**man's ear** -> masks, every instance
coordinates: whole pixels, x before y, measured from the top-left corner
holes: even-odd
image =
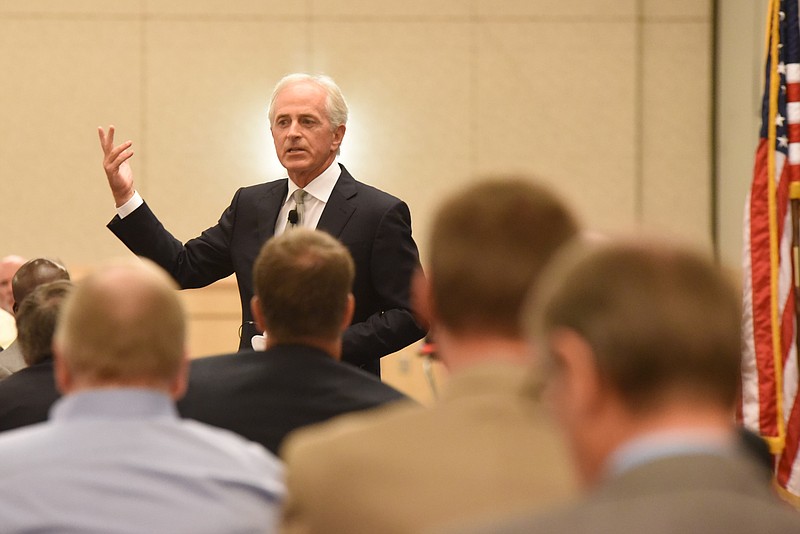
[[[266,330],[263,312],[261,308],[261,302],[258,296],[252,296],[250,303],[251,312],[255,322],[258,332],[263,332]]]
[[[603,390],[596,363],[596,359],[593,349],[583,337],[572,329],[561,328],[553,331],[549,337],[549,345],[550,357],[555,359],[557,387],[563,390],[556,394],[560,402],[559,409],[568,411],[570,418],[579,417],[589,417],[599,409],[603,396]]]
[[[343,124],[337,127],[334,131],[333,134],[332,149],[334,152],[338,150],[343,140],[344,135],[347,127]]]
[[[435,320],[435,304],[433,301],[430,278],[426,276],[421,268],[417,268],[415,271],[411,281],[411,304],[414,317],[421,327],[427,330]]]
[[[354,314],[355,306],[355,300],[354,295],[350,293],[347,298],[346,306],[342,321],[341,330],[343,333],[350,326]]]
[[[190,359],[188,355],[188,350],[184,349],[183,356],[179,370],[175,377],[170,384],[169,391],[170,395],[173,400],[177,401],[185,395],[188,385],[190,363]]]

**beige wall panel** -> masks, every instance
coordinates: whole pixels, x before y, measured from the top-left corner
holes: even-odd
[[[200,315],[190,316],[188,331],[188,350],[191,358],[198,358],[221,354],[235,353],[238,349],[237,331],[239,323],[239,313],[234,316],[223,317]]]
[[[699,18],[711,22],[713,13],[713,0],[643,0],[642,12],[645,17],[649,19],[668,19],[677,17],[684,18]]]
[[[314,69],[330,74],[340,84],[351,109],[351,116],[342,149],[341,162],[359,179],[402,198],[410,207],[418,244],[424,250],[431,213],[444,193],[463,183],[470,173],[469,157],[470,121],[469,98],[469,29],[467,24],[386,23],[350,24],[315,23]]]
[[[718,246],[721,262],[730,267],[741,268],[743,240],[743,212],[753,175],[754,160],[761,120],[760,111],[762,92],[764,32],[769,0],[721,0],[719,4],[720,18],[719,22],[717,60],[718,64],[716,93],[718,142],[716,163],[719,189],[717,197],[718,207]]]
[[[121,254],[124,250],[104,227],[113,214],[113,203],[103,174],[96,127],[116,117],[129,123],[133,132],[138,127],[140,62],[140,26],[136,21],[91,19],[4,19],[0,16],[0,71],[5,81],[0,85],[3,119],[0,123],[0,195],[3,200],[4,215],[0,221],[0,233],[3,237],[3,254],[14,252],[28,257],[42,255],[59,257],[68,264],[84,264],[110,255]]]
[[[372,0],[310,0],[310,11],[313,16],[344,20],[356,20],[363,17],[424,18],[456,16],[465,17],[470,14],[470,2],[463,0],[407,0],[400,2],[383,2]]]
[[[711,246],[711,180],[712,176],[711,155],[711,23],[653,23],[644,25],[643,41],[643,221],[646,228],[669,232],[702,246]]]
[[[637,0],[580,0],[569,2],[562,0],[473,0],[474,10],[477,15],[489,18],[507,16],[531,16],[543,19],[586,17],[607,21],[611,18],[624,17],[633,17],[636,13]]]
[[[217,16],[240,15],[263,15],[272,18],[276,17],[305,15],[307,10],[307,2],[303,1],[290,2],[279,0],[150,0],[144,0],[144,11],[151,15],[178,15],[182,17],[188,15]]]
[[[506,24],[485,24],[479,31],[475,102],[473,109],[474,154],[478,172],[486,173],[516,170],[532,174],[552,184],[572,201],[587,224],[595,229],[606,230],[624,228],[634,223],[635,94],[634,63],[635,28],[633,23],[510,23]]]
[[[88,14],[94,15],[113,14],[139,14],[146,0],[111,1],[107,0],[1,0],[0,5],[0,15],[6,14],[27,15],[45,15],[49,17],[57,17],[61,15]]]
[[[269,130],[267,108],[272,88],[276,81],[286,73],[306,68],[303,26],[290,23],[203,21],[154,21],[148,24],[145,122],[146,136],[139,140],[138,170],[142,171],[148,201],[163,218],[165,225],[182,240],[196,236],[205,228],[215,223],[238,187],[286,176],[275,157]]]

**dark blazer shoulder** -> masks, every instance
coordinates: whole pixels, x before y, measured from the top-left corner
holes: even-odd
[[[340,192],[346,199],[357,199],[360,201],[367,201],[370,205],[377,206],[383,206],[387,209],[395,205],[404,203],[401,199],[391,194],[377,188],[355,179],[344,166],[340,164],[341,174],[334,190]],[[358,199],[359,195],[362,198]]]

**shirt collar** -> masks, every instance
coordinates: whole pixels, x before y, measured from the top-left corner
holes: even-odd
[[[727,455],[734,451],[734,440],[715,434],[710,434],[705,432],[688,429],[684,431],[677,430],[651,433],[630,441],[619,448],[612,454],[607,466],[607,475],[615,476],[639,466],[668,457],[696,454]]]
[[[516,396],[521,395],[535,400],[538,396],[539,388],[535,370],[531,368],[505,362],[495,361],[487,361],[462,370],[450,377],[441,397],[441,401],[446,402],[462,398],[472,398],[485,395],[498,396]]]
[[[303,189],[312,197],[326,204],[336,184],[341,173],[341,169],[338,163],[338,158],[334,158],[331,164],[319,175],[315,178]],[[290,178],[288,181],[288,194],[284,203],[289,199],[296,190],[300,189]]]
[[[174,403],[168,395],[157,391],[143,388],[107,388],[105,389],[92,389],[66,395],[57,401],[50,410],[50,419],[56,421],[83,419],[115,419],[113,420],[163,418],[174,419],[178,417]]]

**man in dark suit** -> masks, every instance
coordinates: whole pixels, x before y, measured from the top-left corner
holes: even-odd
[[[68,280],[59,280],[39,285],[20,302],[15,304],[18,335],[16,343],[20,348],[27,366],[0,382],[0,431],[8,430],[46,421],[52,404],[61,397],[55,385],[52,343],[58,316],[64,300],[72,290],[72,283]]]
[[[136,192],[128,160],[133,154],[130,140],[114,147],[114,127],[99,132],[104,155],[104,167],[119,213],[108,226],[134,253],[152,259],[170,273],[182,288],[202,287],[233,273],[237,275],[242,308],[243,327],[240,348],[248,348],[255,333],[249,303],[252,294],[252,264],[263,243],[274,235],[280,235],[288,225],[321,229],[339,239],[350,251],[357,267],[353,290],[357,303],[352,322],[343,339],[343,360],[379,374],[379,359],[420,339],[425,331],[415,321],[410,310],[409,295],[410,280],[419,263],[417,247],[411,235],[411,222],[408,207],[401,200],[355,180],[336,158],[346,130],[347,106],[337,85],[329,77],[294,74],[284,78],[276,85],[270,105],[269,116],[275,148],[279,159],[288,172],[288,179],[239,189],[217,224],[183,245],[165,229]]]
[[[740,295],[709,260],[666,242],[604,243],[598,247],[572,249],[550,267],[535,291],[539,304],[526,318],[529,330],[547,359],[556,413],[569,439],[578,467],[591,490],[583,501],[538,517],[532,515],[464,531],[492,533],[628,533],[777,534],[800,533],[800,516],[771,492],[769,472],[746,446],[732,421],[740,376]]]
[[[252,312],[259,329],[266,332],[266,352],[249,350],[234,354],[197,359],[192,362],[188,392],[178,404],[181,415],[233,431],[277,453],[284,437],[295,428],[323,421],[340,414],[370,408],[406,397],[370,374],[340,362],[342,334],[350,323],[354,305],[351,289],[354,275],[354,264],[346,248],[326,233],[307,229],[294,229],[267,242],[256,260],[254,280],[256,295],[252,300]]]

